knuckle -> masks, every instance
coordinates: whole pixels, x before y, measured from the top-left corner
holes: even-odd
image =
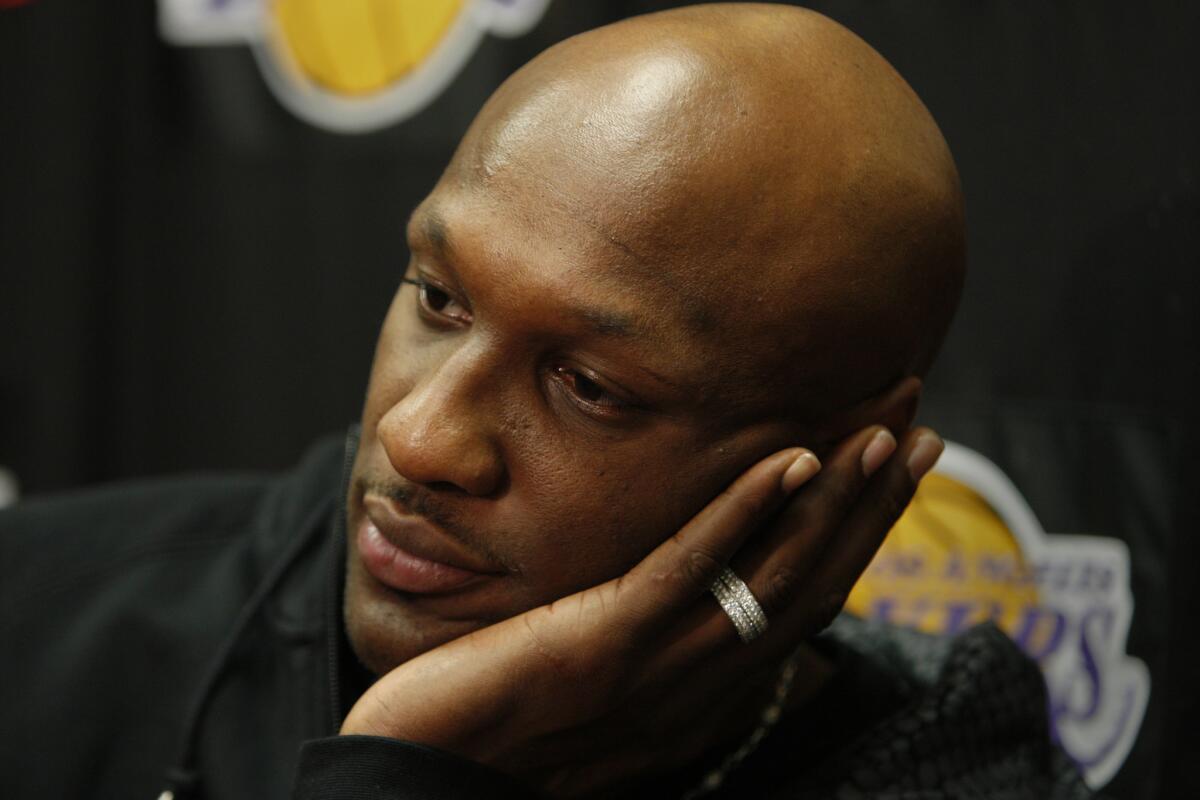
[[[836,591],[826,595],[819,606],[817,622],[817,632],[823,631],[830,626],[844,607],[847,597],[845,593]]]
[[[556,648],[550,646],[548,642],[534,623],[533,615],[523,615],[522,620],[526,633],[528,646],[540,661],[561,666],[563,662],[561,655]],[[551,607],[546,614],[552,614],[556,611]]]
[[[709,552],[693,547],[681,561],[680,570],[680,576],[690,587],[705,588],[714,580],[724,566],[722,561]]]
[[[760,602],[768,613],[775,613],[788,608],[794,603],[801,590],[802,580],[799,572],[787,567],[781,567],[772,571],[765,582]]]
[[[530,674],[552,679],[578,679],[590,672],[588,666],[591,662],[587,658],[586,648],[576,647],[564,648],[553,635],[540,630],[533,615],[525,614],[522,618],[525,626],[527,651],[533,659]],[[565,609],[560,607],[555,613],[564,613]]]
[[[902,515],[907,508],[911,498],[911,493],[903,488],[898,488],[884,493],[880,499],[878,505],[880,512],[888,525],[895,523]]]

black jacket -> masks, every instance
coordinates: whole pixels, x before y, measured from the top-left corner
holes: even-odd
[[[355,667],[344,638],[340,608],[344,547],[341,501],[354,440],[315,446],[297,468],[284,476],[199,477],[118,487],[20,505],[0,515],[0,798],[156,798],[166,788],[181,798],[440,798],[529,797],[532,793],[500,773],[427,747],[384,739],[333,736],[354,697]],[[803,719],[782,724],[725,784],[729,797],[869,795],[888,789],[924,790],[913,797],[1079,797],[1087,792],[1047,734],[1041,674],[997,629],[983,626],[947,643],[842,618],[820,644],[840,666],[836,678]],[[667,776],[637,794],[677,797],[698,775]]]

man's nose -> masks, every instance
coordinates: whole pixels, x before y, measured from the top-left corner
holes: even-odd
[[[495,426],[489,424],[488,403],[495,399],[482,396],[488,380],[478,367],[470,363],[470,356],[461,350],[422,379],[408,394],[385,413],[379,423],[378,435],[392,467],[406,479],[433,489],[455,488],[474,496],[487,496],[499,491],[505,478],[505,468],[501,449],[494,437]]]

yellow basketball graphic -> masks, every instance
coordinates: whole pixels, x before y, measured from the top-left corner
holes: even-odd
[[[222,0],[158,0],[160,31],[166,40],[181,46],[245,43],[251,48],[266,83],[284,107],[310,123],[341,134],[369,132],[397,123],[421,111],[450,86],[487,36],[517,38],[532,30],[552,0]]]
[[[880,617],[930,633],[950,632],[990,618],[1010,633],[1018,626],[1018,618],[1039,604],[1037,585],[1018,543],[996,511],[971,487],[935,472],[926,477],[910,505],[849,597],[847,609],[861,616]],[[1027,633],[1035,638],[1046,634],[1032,629]]]
[[[345,95],[364,95],[379,91],[393,84],[422,62],[441,41],[449,27],[463,10],[464,0],[276,0],[272,8],[283,42],[296,66],[313,82],[329,90]]]

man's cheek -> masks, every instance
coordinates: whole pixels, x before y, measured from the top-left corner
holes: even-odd
[[[680,529],[727,485],[724,472],[706,459],[695,459],[696,448],[683,447],[676,452],[671,443],[660,443],[642,449],[638,455],[628,457],[628,463],[636,464],[636,471],[616,477],[616,472],[611,473],[615,480],[607,484],[600,496],[602,512],[607,520],[613,547],[622,551],[626,561],[640,559]]]
[[[600,496],[595,513],[596,522],[589,535],[589,551],[586,557],[606,566],[605,580],[625,572],[645,557],[656,547],[676,532],[689,517],[686,501],[679,497],[679,488],[657,475],[646,475],[642,481],[632,481]]]
[[[592,492],[569,500],[560,495],[560,504],[541,506],[533,516],[539,520],[538,535],[526,541],[520,560],[527,577],[546,601],[597,585],[622,574],[649,552],[660,537],[645,513],[630,504],[628,494],[593,487]]]

